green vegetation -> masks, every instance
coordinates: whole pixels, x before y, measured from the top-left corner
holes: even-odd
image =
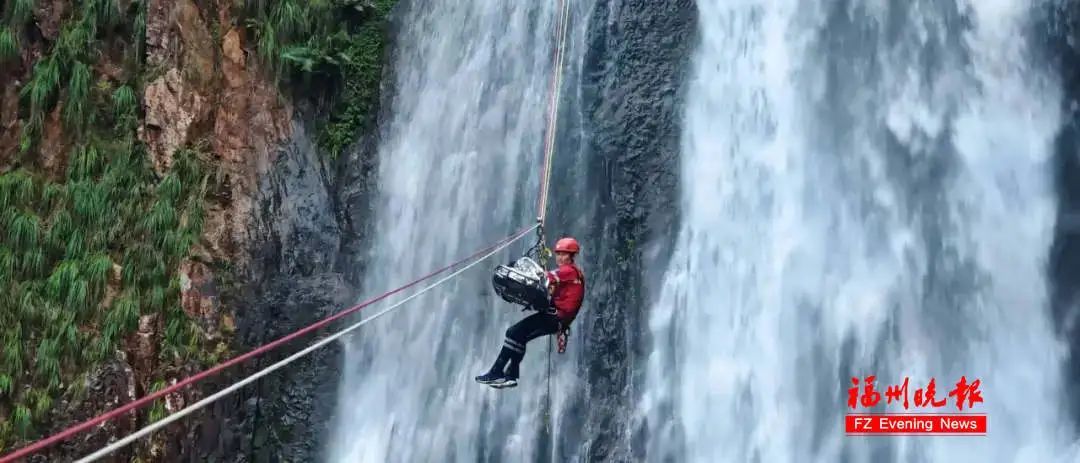
[[[81,0],[62,28],[56,41],[36,63],[26,84],[20,89],[23,128],[20,157],[9,171],[0,173],[0,292],[0,345],[0,448],[8,448],[16,438],[30,438],[40,432],[34,426],[46,419],[59,396],[81,397],[88,371],[114,355],[125,338],[136,330],[141,316],[158,313],[164,325],[162,360],[167,364],[202,360],[199,330],[180,308],[179,264],[201,236],[208,172],[198,149],[188,148],[176,152],[170,169],[160,176],[152,170],[148,154],[136,137],[139,107],[135,89],[140,87],[141,46],[132,48],[124,61],[126,81],[114,86],[107,77],[95,76],[94,65],[108,42],[145,34],[144,1],[135,2],[124,12],[114,0]],[[70,148],[62,171],[43,169],[38,151],[45,115],[62,106],[62,124]],[[21,27],[33,12],[33,0],[14,0],[0,29],[0,60],[17,57]]]
[[[10,11],[7,22],[13,25],[21,26],[27,23],[32,17],[33,11],[35,4],[35,0],[13,0],[10,7]]]
[[[250,19],[247,23],[255,38],[259,56],[275,75],[293,85],[306,94],[326,93],[335,101],[331,113],[320,129],[318,139],[320,146],[333,157],[337,157],[355,138],[370,118],[377,101],[386,31],[386,19],[396,0],[372,0],[373,9],[361,7],[367,2],[360,0],[281,0],[271,3],[264,0],[249,0],[247,7]]]
[[[0,25],[0,64],[2,64],[13,60],[19,56],[19,45],[15,33],[8,27],[4,25]]]
[[[37,0],[0,1],[0,64],[17,62],[31,50],[36,58],[19,88],[21,133],[18,155],[0,173],[0,315],[0,448],[10,448],[17,440],[34,438],[60,399],[76,400],[84,395],[89,372],[115,355],[146,315],[157,314],[164,328],[159,367],[212,361],[226,354],[224,345],[203,346],[198,326],[180,308],[179,265],[201,237],[208,184],[212,174],[202,159],[205,148],[189,146],[177,151],[167,172],[154,172],[144,146],[137,139],[142,88],[154,71],[145,68],[146,0],[72,0],[54,42],[39,44],[41,37],[30,30]],[[393,0],[244,0],[234,11],[262,62],[278,82],[300,94],[334,102],[319,131],[319,144],[332,156],[339,156],[371,119],[380,81],[386,22]],[[43,135],[53,113],[59,114],[63,133],[63,153],[42,153]],[[164,417],[163,403],[156,403],[144,416],[151,421]],[[122,72],[105,75],[100,71],[105,60]],[[165,387],[164,377],[154,376],[153,391]],[[210,25],[219,38],[222,25]]]

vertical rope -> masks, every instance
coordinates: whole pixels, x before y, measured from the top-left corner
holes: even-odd
[[[569,0],[558,0],[558,17],[555,25],[556,29],[556,45],[552,84],[549,99],[549,106],[547,118],[548,124],[544,142],[544,165],[541,173],[540,192],[537,208],[538,231],[542,247],[541,252],[542,265],[546,266],[546,242],[544,234],[544,224],[546,220],[546,211],[556,134],[558,123],[558,106],[561,89],[569,12]],[[552,363],[551,356],[553,348],[553,339],[549,336],[547,360],[547,392],[544,399],[544,424],[548,434],[553,460],[554,454],[554,431],[551,421],[551,399]]]
[[[559,97],[561,90],[563,71],[563,60],[565,52],[567,26],[568,28],[569,4],[568,0],[558,0],[559,16],[556,23],[556,47],[554,61],[553,76],[549,96],[547,120],[548,124],[544,142],[544,166],[541,173],[540,194],[538,199],[537,214],[538,221],[542,223],[546,220],[546,209],[549,187],[549,182],[558,123],[558,115]]]

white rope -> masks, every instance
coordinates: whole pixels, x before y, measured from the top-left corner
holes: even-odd
[[[393,310],[411,300],[451,279],[525,236],[540,224],[536,224],[519,236],[505,243],[469,264],[438,281],[420,290],[401,301],[371,316],[319,341],[312,345],[224,389],[156,422],[77,461],[77,463],[85,463],[97,460],[137,440],[214,402],[252,382],[312,352],[369,322]]]
[[[354,330],[403,305],[407,302],[453,278],[525,236],[531,231],[541,226],[545,215],[548,193],[546,185],[542,193],[540,216],[542,220],[516,238],[505,243],[459,270],[420,290],[401,301],[371,316],[319,341],[312,345],[236,383],[181,410],[143,428],[75,462],[86,463],[95,461],[129,444],[218,400],[316,350]],[[545,155],[545,182],[549,184],[551,168],[550,158],[554,149],[554,142],[558,119],[558,100],[561,89],[565,48],[569,11],[569,0],[564,0],[558,36],[553,103],[549,111],[551,127],[547,134],[548,142],[548,151]],[[550,380],[550,351],[551,347],[549,342],[549,382]]]
[[[542,186],[539,216],[541,223],[546,217],[546,207],[549,194],[549,188],[553,154],[559,116],[558,107],[562,81],[566,43],[566,33],[568,26],[570,0],[563,0],[561,3],[562,9],[559,13],[559,28],[556,46],[555,76],[548,113],[549,127],[545,142],[546,149],[544,163],[544,179],[545,185]]]

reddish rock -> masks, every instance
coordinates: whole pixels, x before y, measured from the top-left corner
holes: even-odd
[[[128,361],[125,353],[118,351],[116,357],[109,360],[90,373],[83,379],[82,392],[78,394],[67,393],[54,405],[49,421],[51,425],[44,434],[52,434],[73,425],[94,417],[103,411],[114,409],[138,399],[135,373]],[[75,438],[65,441],[30,459],[32,461],[70,461],[73,455],[86,455],[88,451],[99,449],[114,441],[117,436],[123,436],[135,431],[138,427],[138,419],[135,411],[117,417],[91,429]],[[120,450],[112,455],[113,461],[129,461],[133,453],[131,447]]]
[[[162,66],[173,67],[177,64],[176,60],[179,50],[179,40],[173,26],[172,14],[177,2],[176,0],[149,0],[146,7],[146,41],[147,63],[152,66]]]
[[[20,139],[21,125],[18,119],[18,94],[16,85],[6,85],[0,95],[0,171],[5,170],[18,151]]]
[[[242,255],[249,237],[255,202],[256,180],[267,172],[277,149],[291,134],[291,106],[281,98],[276,87],[263,76],[253,61],[248,59],[243,48],[244,37],[239,29],[233,27],[223,36],[221,72],[223,79],[219,105],[216,110],[212,148],[220,162],[218,167],[224,172],[219,203],[208,208],[204,236],[211,251],[217,255]],[[247,264],[246,260],[236,260],[237,267],[242,268]]]
[[[44,121],[39,148],[39,153],[41,166],[54,178],[63,178],[67,160],[71,146],[61,115],[63,110],[63,104],[61,101]]]
[[[38,0],[34,15],[36,23],[43,37],[50,41],[54,41],[58,38],[62,25],[71,2],[67,0]]]
[[[156,368],[160,341],[161,326],[159,314],[155,313],[141,316],[138,323],[138,328],[131,351],[132,365],[136,370],[138,379],[144,393],[149,391],[152,375]]]
[[[224,37],[222,47],[222,71],[225,82],[221,97],[222,103],[218,108],[214,132],[214,150],[226,164],[245,178],[244,186],[252,187],[256,178],[267,171],[274,149],[291,134],[290,117],[292,108],[281,99],[276,87],[261,76],[257,67],[247,61],[242,46],[242,35],[234,27]]]
[[[219,292],[215,282],[213,273],[204,263],[188,260],[181,262],[180,273],[181,307],[187,315],[205,325],[216,325]]]
[[[174,27],[182,45],[180,69],[184,72],[186,78],[201,89],[205,89],[213,84],[214,78],[214,69],[215,47],[210,31],[202,17],[199,9],[192,0],[177,0],[174,7]]]
[[[152,157],[154,168],[160,173],[165,172],[171,165],[175,150],[185,145],[191,138],[191,130],[195,124],[206,119],[211,109],[207,104],[207,99],[192,89],[182,78],[178,69],[174,68],[147,86],[144,95],[145,122],[140,131],[140,139],[147,143]]]

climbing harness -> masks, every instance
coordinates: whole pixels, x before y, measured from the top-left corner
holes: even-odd
[[[540,265],[546,269],[547,264],[547,260],[551,257],[552,253],[551,249],[547,247],[544,232],[543,219],[538,216],[536,232],[537,240],[535,244],[525,252],[525,255],[534,258],[539,261]]]

